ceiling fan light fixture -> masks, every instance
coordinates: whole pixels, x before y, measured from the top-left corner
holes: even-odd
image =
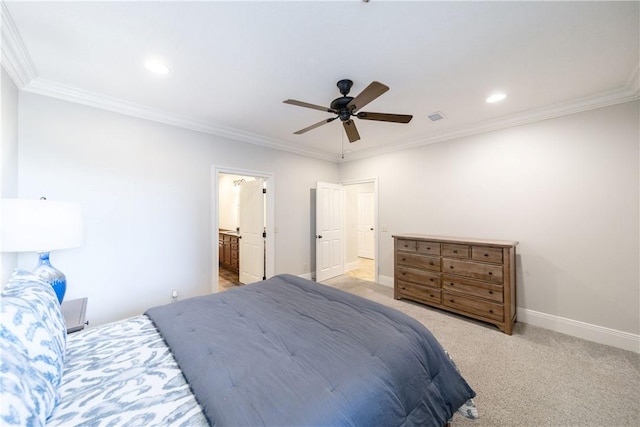
[[[487,103],[494,103],[499,102],[505,99],[506,98],[506,94],[502,93],[495,93],[488,97],[486,100]]]
[[[169,74],[170,70],[169,69],[162,61],[155,59],[150,59],[152,60],[147,60],[145,63],[145,68],[153,73],[161,75],[164,75]]]

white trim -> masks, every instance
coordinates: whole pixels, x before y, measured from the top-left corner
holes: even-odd
[[[284,144],[277,140],[256,134],[210,122],[193,119],[128,101],[45,80],[39,77],[23,88],[27,92],[55,98],[75,103],[157,122],[251,144],[329,161],[337,161],[337,156],[291,144]]]
[[[390,276],[379,275],[378,277],[378,281],[377,283],[386,287],[394,288],[394,278]]]
[[[550,105],[541,108],[537,108],[514,114],[466,126],[461,126],[449,132],[412,140],[400,141],[381,147],[355,152],[346,161],[356,160],[388,153],[445,141],[494,131],[536,122],[581,112],[628,102],[640,99],[640,93],[637,87],[638,73],[634,72],[624,88],[605,92],[567,102]]]
[[[640,335],[630,333],[557,316],[518,307],[517,310],[517,321],[590,341],[638,353],[640,353]],[[393,277],[380,275],[378,284],[393,288],[394,284]]]
[[[297,276],[308,280],[313,280],[313,278],[312,273],[305,273]]]
[[[150,108],[146,106],[56,83],[37,78],[30,81],[24,87],[16,85],[28,92],[51,97],[127,115],[243,142],[318,159],[341,163],[412,148],[512,127],[640,99],[640,94],[637,87],[637,73],[633,73],[625,88],[601,93],[565,103],[551,105],[467,126],[461,126],[449,132],[412,140],[396,141],[381,147],[361,150],[349,155],[348,159],[341,159],[340,156],[307,148],[301,145],[283,143],[275,139],[210,122],[202,121]],[[5,61],[3,47],[3,62]]]
[[[619,348],[637,353],[640,353],[640,335],[633,334],[604,327],[548,314],[518,307],[517,312],[517,321],[551,330],[587,340]]]
[[[1,20],[1,51],[2,65],[18,89],[23,88],[39,76],[28,51],[25,46],[9,12],[4,2],[0,2]]]
[[[218,278],[219,272],[217,259],[219,259],[218,248],[218,239],[214,236],[217,236],[219,231],[219,216],[218,212],[219,206],[219,173],[258,177],[265,178],[267,184],[266,231],[267,235],[266,240],[267,245],[266,249],[265,260],[266,277],[270,279],[275,273],[275,174],[271,172],[257,171],[237,168],[225,167],[214,165],[212,168],[212,177],[211,204],[212,208],[211,221],[211,253],[213,258],[211,273],[211,290],[214,294],[218,289]]]

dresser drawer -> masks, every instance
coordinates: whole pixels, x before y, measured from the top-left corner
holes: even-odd
[[[438,289],[433,289],[398,280],[397,286],[397,290],[400,297],[406,297],[409,299],[428,302],[437,304],[441,304],[442,291]]]
[[[417,241],[417,252],[423,254],[440,256],[441,250],[440,243],[436,242],[421,241]]]
[[[443,293],[443,305],[471,313],[492,320],[503,321],[504,315],[504,309],[502,305],[478,299],[463,296],[445,291]]]
[[[434,271],[440,271],[440,258],[421,255],[417,254],[409,253],[397,253],[397,260],[398,264],[400,264],[422,269],[426,269]]]
[[[502,248],[498,248],[482,246],[471,246],[471,257],[473,260],[503,264],[503,252]]]
[[[417,241],[413,240],[401,239],[397,239],[397,249],[398,251],[409,252],[416,252],[417,250]]]
[[[442,271],[446,273],[458,275],[498,283],[503,283],[503,265],[497,265],[487,264],[451,259],[442,259]]]
[[[447,276],[445,275],[442,279],[442,287],[448,292],[456,292],[471,296],[478,297],[499,303],[503,303],[503,286],[497,284],[482,282],[456,277]]]
[[[469,246],[465,245],[457,244],[444,243],[442,249],[442,256],[469,259]]]
[[[399,280],[412,282],[426,286],[435,287],[440,287],[440,275],[437,273],[433,273],[431,272],[399,265],[397,268],[398,275],[397,279]]]

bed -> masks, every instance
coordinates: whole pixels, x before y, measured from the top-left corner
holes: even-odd
[[[358,426],[389,425],[444,426],[456,411],[469,418],[478,417],[472,399],[475,394],[435,338],[418,322],[398,311],[336,289],[290,275],[278,275],[269,280],[212,295],[198,297],[147,310],[146,314],[67,336],[57,300],[50,286],[26,272],[16,272],[3,290],[0,341],[2,355],[0,373],[0,425],[99,425],[218,426],[287,425]]]

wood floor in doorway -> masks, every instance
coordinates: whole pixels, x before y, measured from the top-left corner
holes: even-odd
[[[238,273],[222,266],[219,266],[219,273],[218,292],[233,288],[233,287],[240,286],[239,278]]]
[[[368,281],[374,281],[374,265],[375,263],[373,259],[358,257],[358,268],[348,271],[345,274],[352,277],[357,278]]]

